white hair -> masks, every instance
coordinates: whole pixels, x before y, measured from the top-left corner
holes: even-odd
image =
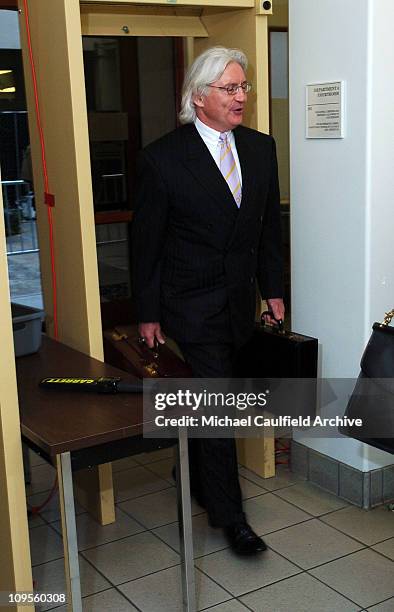
[[[221,46],[216,46],[207,50],[197,57],[189,68],[185,76],[182,92],[181,110],[179,115],[179,119],[182,124],[193,123],[196,118],[196,112],[193,100],[194,95],[207,95],[209,90],[208,85],[218,80],[222,75],[229,63],[236,62],[246,71],[248,63],[246,55],[239,49],[226,48]]]

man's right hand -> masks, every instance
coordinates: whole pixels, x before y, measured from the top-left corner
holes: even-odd
[[[160,344],[165,344],[165,338],[162,332],[161,327],[159,322],[146,322],[138,324],[138,329],[140,337],[144,338],[146,343],[149,348],[154,348],[155,342],[156,339]]]

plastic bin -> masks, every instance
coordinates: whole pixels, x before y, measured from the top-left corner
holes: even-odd
[[[12,319],[14,342],[15,356],[17,357],[34,353],[38,351],[41,345],[41,333],[42,321],[44,314],[43,310],[20,304],[15,303],[11,303]]]

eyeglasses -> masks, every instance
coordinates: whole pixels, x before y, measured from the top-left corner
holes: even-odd
[[[238,84],[232,84],[225,86],[216,86],[209,84],[206,85],[209,87],[219,89],[227,92],[227,94],[231,96],[236,95],[239,89],[241,88],[244,93],[249,93],[252,88],[252,83],[246,81],[242,83],[237,85]]]

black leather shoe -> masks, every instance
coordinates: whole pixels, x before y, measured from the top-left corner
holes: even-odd
[[[264,542],[252,529],[245,521],[240,523],[235,523],[225,528],[225,533],[234,552],[241,555],[252,555],[263,551],[267,548]]]

